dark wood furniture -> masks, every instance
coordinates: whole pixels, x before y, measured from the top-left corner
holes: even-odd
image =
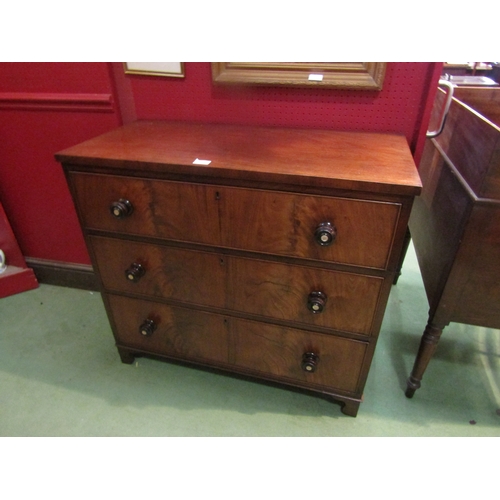
[[[409,225],[430,307],[428,323],[425,329],[413,369],[407,383],[406,396],[411,398],[420,386],[422,377],[435,350],[443,330],[451,321],[492,328],[500,328],[500,127],[500,89],[468,88],[456,88],[443,133],[434,139],[427,140],[419,169],[423,185],[422,195],[415,201]],[[439,92],[434,109],[440,109],[444,96]]]
[[[420,192],[420,180],[404,137],[396,135],[139,121],[57,154],[63,164],[93,262],[101,284],[104,301],[123,363],[132,363],[135,356],[149,355],[217,369],[318,393],[343,403],[343,412],[354,417],[357,413],[399,258],[414,196]]]

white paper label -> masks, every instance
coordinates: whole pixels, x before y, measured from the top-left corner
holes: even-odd
[[[209,165],[211,162],[211,160],[205,160],[196,158],[193,162],[193,164],[200,165]]]
[[[323,75],[321,74],[309,74],[309,78],[308,76],[309,81],[322,81],[323,79]]]

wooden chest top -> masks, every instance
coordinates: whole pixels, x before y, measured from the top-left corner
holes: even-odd
[[[404,136],[392,134],[244,126],[155,121],[137,121],[56,154],[57,160],[66,164],[104,167],[129,172],[145,169],[152,174],[161,175],[175,174],[200,175],[207,177],[263,182],[287,182],[297,185],[400,195],[418,195],[421,188],[420,180]]]

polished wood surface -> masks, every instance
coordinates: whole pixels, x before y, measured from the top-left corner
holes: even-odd
[[[341,402],[343,413],[356,417],[403,243],[414,195],[420,191],[420,181],[404,138],[397,136],[226,126],[138,122],[60,153],[94,266],[99,277],[104,300],[122,362],[132,363],[135,356],[148,355],[207,367],[314,392]],[[195,159],[212,160],[209,165],[192,165]]]
[[[56,154],[58,160],[67,164],[100,167],[110,167],[127,171],[141,170],[145,173],[160,175],[164,172],[186,174],[198,174],[207,178],[220,177],[227,179],[266,181],[276,181],[281,185],[288,182],[297,185],[386,193],[415,195],[419,193],[421,185],[405,137],[391,134],[341,132],[309,129],[291,129],[213,124],[194,124],[179,122],[138,121]],[[209,160],[211,164],[204,166],[192,164],[196,159]]]
[[[235,338],[234,363],[238,366],[254,371],[287,379],[291,379],[299,383],[322,386],[326,388],[336,387],[338,390],[353,393],[357,393],[360,383],[360,374],[368,344],[334,336],[327,336],[310,332],[306,333],[297,330],[242,320],[229,320]],[[314,352],[319,358],[318,367],[314,373],[310,373],[304,370],[301,365],[302,355],[307,352]]]
[[[500,199],[500,143],[499,139],[500,129],[500,88],[491,93],[492,89],[471,89],[459,88],[455,90],[455,95],[464,95],[465,103],[456,98],[452,100],[443,133],[437,137],[434,144],[442,152],[442,156],[448,159],[450,164],[455,168],[476,197],[488,199]],[[488,111],[488,116],[497,118],[493,122],[478,111],[476,103],[480,103],[480,108]],[[435,107],[439,106],[444,97],[441,91],[437,97]]]
[[[409,224],[429,303],[429,318],[408,384],[406,395],[412,397],[421,384],[422,378],[436,348],[444,328],[451,322],[456,322],[500,329],[500,205],[500,128],[487,120],[469,106],[454,97],[443,134],[434,139],[427,141],[419,169],[423,185],[422,195],[416,199]],[[500,109],[500,100],[491,100],[490,89],[469,89],[463,94],[471,105],[474,101],[473,94],[480,92],[476,99],[480,102],[488,102],[492,108]]]
[[[401,203],[393,203],[322,196],[310,196],[299,194],[180,182],[156,181],[126,177],[72,173],[78,203],[82,208],[83,223],[88,229],[188,242],[193,242],[273,254],[350,264],[382,269],[387,268],[394,232],[400,216]],[[325,221],[334,224],[337,234],[335,244],[327,247],[318,245],[313,235],[317,225]],[[111,217],[108,213],[112,203],[125,197],[131,204],[133,211],[129,216],[122,218]]]
[[[229,356],[228,352],[229,346],[228,335],[226,325],[222,316],[179,307],[173,307],[157,302],[145,301],[109,294],[107,298],[116,332],[116,340],[118,345],[125,345],[129,350],[134,349],[151,353],[193,358],[197,360],[206,360],[227,363]],[[155,322],[157,329],[149,336],[145,336],[140,333],[140,326],[148,318]]]
[[[217,195],[217,187],[198,184],[155,181],[107,175],[91,175],[71,172],[70,176],[76,178],[71,181],[75,188],[78,204],[81,208],[84,226],[90,229],[121,233],[130,235],[149,236],[184,241],[211,244],[220,244],[221,236],[219,222]],[[126,199],[133,205],[133,211],[130,216],[120,218],[112,217],[109,213],[112,203],[121,199]]]
[[[178,248],[131,241],[124,245],[123,240],[91,236],[90,239],[95,259],[97,270],[106,289],[114,291],[161,298],[171,298],[177,301],[220,308],[226,307],[227,265],[225,256],[219,253],[195,251]],[[144,275],[135,282],[128,280],[124,272],[134,263],[140,263],[145,270]]]
[[[261,315],[281,320],[288,320],[305,325],[368,335],[372,334],[372,323],[379,297],[382,278],[316,268],[246,259],[230,258],[228,263],[231,286],[229,296],[231,307],[244,312]],[[308,295],[316,291],[325,294],[326,302],[323,311],[315,315],[308,307]]]
[[[228,188],[221,196],[221,209],[225,217],[220,219],[224,245],[233,248],[242,248],[260,252],[283,255],[383,269],[387,267],[392,244],[393,234],[398,223],[401,209],[401,203],[390,203],[374,202],[361,199],[348,199],[336,197],[314,196],[267,191]],[[329,222],[337,229],[335,243],[329,246],[319,246],[314,237],[315,228],[322,222]],[[245,227],[240,227],[243,220]]]
[[[454,95],[458,100],[471,108],[475,112],[494,123],[496,126],[500,126],[500,107],[497,105],[500,100],[500,87],[482,88],[479,89],[475,87],[457,87],[454,91]]]
[[[311,327],[345,331],[369,335],[372,330],[372,319],[377,306],[383,278],[357,274],[238,257],[221,253],[204,252],[128,241],[126,247],[121,240],[91,236],[91,243],[100,276],[106,289],[119,292],[166,299],[171,301],[234,311],[290,322],[297,322]],[[308,308],[308,295],[315,290],[323,292],[328,299],[322,314],[314,314]],[[144,274],[136,282],[128,279],[125,273],[132,263],[140,263],[144,269]]]

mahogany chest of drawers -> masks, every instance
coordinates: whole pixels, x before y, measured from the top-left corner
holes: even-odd
[[[404,137],[394,135],[150,121],[138,121],[66,150],[55,156],[63,165],[80,220],[122,361],[131,364],[136,356],[146,355],[207,367],[314,392],[341,403],[344,414],[357,415],[390,290],[396,272],[413,199],[420,191],[420,181]]]

